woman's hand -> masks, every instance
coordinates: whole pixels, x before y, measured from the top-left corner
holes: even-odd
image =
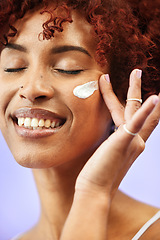
[[[145,147],[145,142],[158,123],[160,116],[160,110],[159,97],[155,95],[150,97],[144,102],[142,107],[140,102],[132,100],[128,101],[127,102],[124,108],[114,93],[108,76],[102,76],[99,82],[100,88],[103,98],[115,124],[119,129],[109,137],[96,151],[86,164],[77,178],[76,191],[86,191],[84,192],[99,191],[110,192],[112,197],[113,195],[128,170],[132,164],[144,149]],[[140,70],[136,69],[131,72],[130,81],[127,99],[141,99],[141,83]],[[128,133],[124,129],[124,123],[130,132],[139,134],[134,136]]]
[[[120,183],[131,165],[145,148],[145,142],[158,123],[160,116],[160,108],[159,97],[154,95],[148,98],[142,106],[140,102],[132,99],[141,99],[141,72],[137,69],[132,72],[130,76],[130,84],[127,97],[128,100],[124,108],[114,93],[108,76],[101,76],[99,83],[100,89],[105,103],[111,114],[111,116],[118,130],[102,143],[85,165],[79,175],[76,182],[74,201],[63,231],[61,238],[61,240],[83,240],[107,240],[107,223],[111,200],[117,190]],[[127,130],[123,128],[125,123]],[[135,135],[130,133],[136,133]]]

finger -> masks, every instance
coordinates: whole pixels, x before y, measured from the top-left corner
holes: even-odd
[[[124,108],[121,103],[120,103],[118,99],[113,91],[110,81],[108,73],[107,75],[103,75],[100,77],[99,84],[100,90],[103,97],[105,103],[111,114],[112,118],[114,122],[117,127],[124,123]]]
[[[138,111],[134,114],[132,118],[126,125],[127,129],[132,133],[138,133],[142,127],[146,120],[149,116],[155,107],[159,102],[159,97],[155,95],[149,97]],[[131,136],[129,133],[128,136],[129,134],[131,138]]]
[[[127,102],[125,110],[125,119],[126,121],[130,120],[135,112],[141,107],[141,103],[137,100],[135,99],[141,99],[141,79],[142,71],[138,69],[134,69],[130,75],[129,88],[127,96]]]
[[[147,141],[147,140],[151,134],[154,129],[155,129],[159,122],[160,118],[160,93],[159,95],[159,102],[156,106],[152,112],[146,120],[144,125],[140,131],[139,133],[143,140],[146,141]]]
[[[124,163],[121,167],[121,168],[116,179],[115,180],[114,184],[113,185],[113,189],[117,189],[119,186],[122,180],[128,171],[139,155],[143,152],[145,148],[145,144],[141,137],[138,135],[133,139],[132,143],[133,144],[129,146],[131,147],[127,150],[128,152],[128,157]],[[114,195],[114,192],[113,193]]]

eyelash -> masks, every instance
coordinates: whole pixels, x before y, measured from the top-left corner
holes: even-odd
[[[58,69],[54,69],[60,73],[65,74],[76,75],[82,72],[83,71],[85,70],[68,70]],[[12,68],[4,69],[5,72],[12,73],[17,73],[26,69],[25,67],[23,68],[14,68],[16,69]]]
[[[58,69],[54,69],[60,73],[65,74],[72,75],[76,75],[84,71],[84,70],[79,69],[81,70],[68,70]]]
[[[10,68],[4,69],[5,72],[10,73],[17,73],[26,69],[25,67],[23,68]]]

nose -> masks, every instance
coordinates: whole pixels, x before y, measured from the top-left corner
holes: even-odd
[[[44,79],[43,75],[39,75],[39,76],[35,78],[35,76],[33,79],[33,75],[28,81],[24,81],[24,85],[20,86],[19,95],[20,97],[28,100],[32,102],[37,101],[35,100],[45,99],[47,100],[52,98],[54,95],[54,88],[50,83],[49,81],[46,81],[46,79]]]

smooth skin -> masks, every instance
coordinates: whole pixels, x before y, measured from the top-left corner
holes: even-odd
[[[140,107],[137,102],[131,101],[124,107],[115,96],[110,82],[106,80],[105,73],[109,72],[108,66],[104,69],[96,63],[94,58],[95,52],[95,43],[92,36],[93,31],[90,25],[77,13],[73,12],[73,23],[64,25],[64,33],[56,34],[54,39],[47,41],[39,41],[38,35],[42,30],[42,23],[47,19],[47,15],[40,15],[39,11],[26,14],[25,18],[14,24],[18,31],[18,36],[10,40],[12,47],[3,49],[0,61],[0,86],[1,90],[0,103],[0,128],[17,162],[25,167],[32,167],[40,197],[42,208],[40,220],[36,226],[21,237],[22,240],[59,240],[83,240],[104,240],[131,239],[143,224],[156,213],[157,209],[147,206],[129,198],[117,190],[121,181],[132,164],[144,149],[145,142],[158,123],[160,116],[159,96],[152,96]],[[17,134],[12,118],[13,112],[21,108],[38,108],[57,113],[66,119],[64,126],[52,136],[34,139]],[[73,95],[73,90],[76,86],[92,80],[99,80],[99,90],[86,100],[80,100]],[[128,97],[141,98],[141,79],[137,77],[137,69],[131,73]],[[84,48],[90,55],[77,51],[69,51],[54,54],[53,48],[68,45]],[[108,138],[112,118],[118,130]],[[131,132],[139,133],[134,137],[125,132],[123,128],[124,122]],[[74,70],[84,70],[76,74],[67,73]],[[21,45],[21,50],[15,49],[12,44]],[[6,69],[16,69],[12,72],[7,72]]]
[[[112,199],[122,179],[134,161],[144,149],[145,145],[145,139],[140,136],[147,135],[146,130],[148,128],[148,135],[153,129],[153,125],[149,125],[151,121],[155,121],[155,116],[159,110],[159,100],[158,96],[151,96],[137,111],[137,102],[128,102],[124,109],[114,94],[110,83],[105,81],[105,76],[102,76],[100,80],[100,87],[106,105],[110,111],[113,119],[116,125],[119,126],[118,130],[107,139],[96,151],[86,164],[77,178],[75,195],[73,204],[62,235],[62,240],[82,239],[83,234],[87,240],[92,239],[97,239],[102,240],[107,239],[106,226],[108,223],[108,215],[106,214],[109,210]],[[135,70],[131,73],[130,80],[130,86],[128,92],[128,98],[141,98],[141,91],[140,84],[141,80],[136,77],[137,70]],[[124,122],[126,123],[127,129],[134,133],[138,133],[135,137],[125,132],[123,126]],[[145,129],[145,133],[144,135],[143,125]],[[116,238],[120,240],[120,235]],[[76,235],[72,235],[73,231]],[[113,102],[115,103],[113,108]],[[109,236],[108,239],[112,239]],[[123,239],[127,239],[124,236]]]
[[[40,15],[39,10],[36,14],[27,15],[22,21],[18,21],[14,26],[20,31],[17,37],[10,39],[10,46],[4,48],[1,54],[0,83],[3,90],[0,111],[2,117],[0,125],[3,134],[17,162],[25,167],[38,168],[48,168],[59,165],[63,163],[74,161],[79,158],[78,162],[86,161],[99,145],[108,135],[111,119],[108,109],[106,107],[98,90],[92,97],[85,100],[81,100],[73,95],[73,89],[77,86],[93,80],[97,80],[103,73],[104,69],[99,66],[95,60],[95,47],[91,37],[86,39],[86,35],[92,34],[92,28],[86,21],[82,21],[77,14],[74,14],[74,23],[66,25],[65,31],[60,34],[56,34],[54,39],[41,41],[37,38],[42,31],[42,25],[48,18],[48,14]],[[48,110],[62,116],[66,121],[62,129],[52,136],[45,138],[39,138],[35,141],[17,134],[13,125],[12,117],[17,109],[22,108],[35,108]],[[89,54],[77,50],[63,51],[64,46],[80,47],[86,50]],[[61,52],[57,51],[61,46]],[[89,138],[83,138],[86,134]]]

